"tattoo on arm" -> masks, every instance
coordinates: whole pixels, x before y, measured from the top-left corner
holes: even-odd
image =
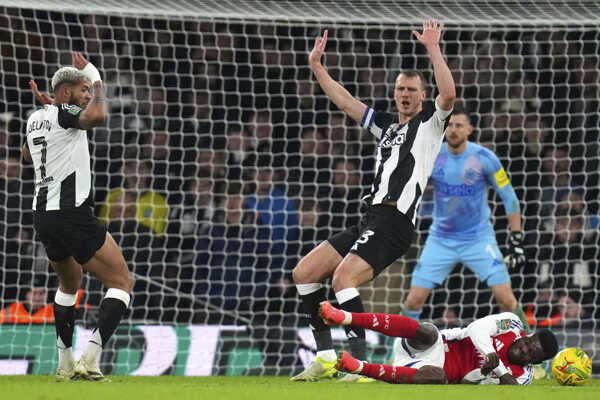
[[[96,82],[93,86],[94,90],[93,91],[93,96],[90,102],[91,103],[105,103],[106,101],[106,97],[105,97],[102,89],[102,85],[100,82]]]

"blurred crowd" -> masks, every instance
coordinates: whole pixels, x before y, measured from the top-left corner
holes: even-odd
[[[393,110],[393,82],[401,69],[421,69],[432,84],[428,57],[410,36],[410,28],[373,25],[333,25],[144,18],[69,14],[6,8],[0,16],[0,241],[0,299],[5,307],[24,298],[31,285],[31,273],[47,273],[49,266],[31,228],[32,170],[20,160],[25,120],[37,106],[26,82],[34,78],[42,90],[49,91],[49,79],[58,66],[70,64],[70,50],[80,50],[101,72],[109,101],[110,116],[107,126],[90,132],[96,213],[122,248],[135,279],[130,319],[167,322],[228,323],[255,321],[282,324],[272,315],[297,314],[298,306],[289,274],[297,261],[318,242],[359,220],[362,195],[366,194],[375,168],[376,140],[329,103],[310,74],[307,59],[315,37],[328,27],[330,36],[324,62],[333,77],[364,102],[377,109]],[[536,323],[595,325],[600,316],[599,233],[600,80],[597,32],[574,28],[502,30],[447,27],[443,47],[457,84],[459,106],[470,114],[477,130],[471,139],[494,150],[507,170],[521,202],[529,263],[523,270],[512,271],[513,285]],[[479,283],[467,274],[455,274],[428,303],[423,318],[471,318],[492,308],[488,290],[475,290]],[[499,244],[505,244],[507,222],[499,199],[492,202]],[[431,214],[431,194],[422,202],[418,244],[424,241]],[[100,304],[101,288],[85,281],[86,304]],[[406,260],[408,272],[415,258]]]

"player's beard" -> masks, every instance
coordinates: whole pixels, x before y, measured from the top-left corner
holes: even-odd
[[[456,142],[452,142],[448,140],[447,139],[448,146],[452,148],[453,149],[457,149],[461,147],[466,141],[466,138]]]
[[[82,107],[82,106],[79,102],[77,98],[73,95],[71,95],[69,99],[68,105],[69,104],[74,104],[80,107]]]

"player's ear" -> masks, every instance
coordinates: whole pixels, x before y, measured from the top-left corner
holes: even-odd
[[[474,129],[472,125],[469,122],[467,129],[468,127],[468,135],[466,136],[470,136],[473,133]]]
[[[58,91],[56,94],[56,96],[57,98],[68,99],[71,97],[71,90],[72,90],[71,86],[65,83],[60,86]]]

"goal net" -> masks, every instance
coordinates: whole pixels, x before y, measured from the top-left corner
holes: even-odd
[[[528,262],[524,268],[510,270],[514,291],[534,326],[548,326],[559,336],[561,347],[578,346],[587,351],[597,365],[600,361],[599,181],[600,11],[593,1],[252,1],[90,1],[0,1],[0,302],[5,311],[18,301],[31,310],[52,301],[58,284],[32,228],[33,171],[19,160],[27,117],[38,105],[27,84],[33,78],[42,91],[49,92],[49,79],[60,66],[71,65],[71,51],[80,51],[100,69],[110,103],[108,125],[89,132],[96,213],[120,245],[135,281],[131,307],[101,359],[106,373],[139,375],[286,374],[297,372],[313,358],[315,346],[290,275],[297,261],[320,241],[360,220],[362,195],[367,192],[374,175],[376,141],[327,100],[308,68],[308,56],[316,37],[328,28],[329,39],[323,62],[333,78],[371,107],[393,111],[393,83],[401,69],[421,69],[433,89],[432,69],[424,48],[410,34],[430,15],[445,23],[442,47],[457,84],[458,107],[469,114],[476,129],[471,139],[495,151],[508,173],[521,204]],[[498,310],[489,289],[461,264],[427,300],[422,317],[442,327],[462,325]],[[54,329],[51,322],[26,322],[16,323],[5,318],[0,326],[0,373],[52,373],[56,365]],[[419,211],[417,239],[409,253],[360,290],[367,311],[398,313],[408,291],[411,276],[431,223],[432,192],[426,191]],[[85,277],[77,315],[75,351],[79,355],[93,328],[104,290],[94,278]],[[491,190],[490,205],[500,248],[506,252],[508,224],[500,198]],[[369,333],[369,359],[382,362],[390,357],[390,339]],[[336,348],[342,347],[345,333],[334,329]]]

